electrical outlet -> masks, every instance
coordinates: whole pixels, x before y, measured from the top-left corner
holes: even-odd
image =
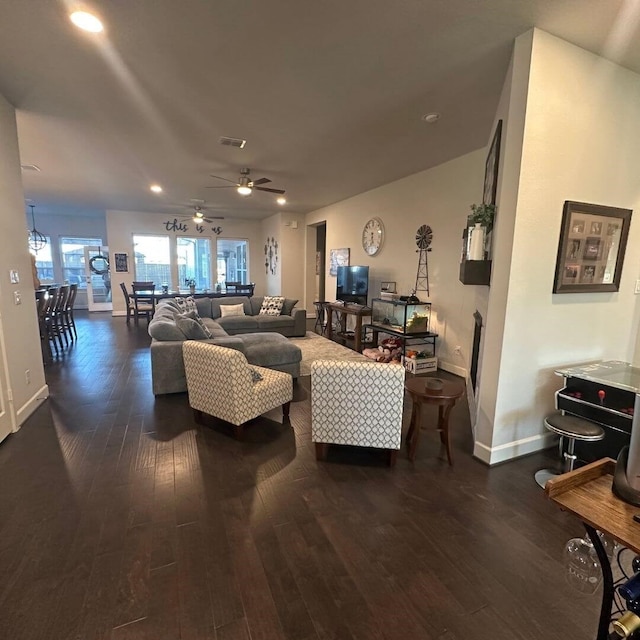
[[[634,293],[636,294],[640,294],[640,279],[637,279],[635,283],[635,288]]]
[[[21,303],[21,295],[19,291],[14,291],[14,304],[16,305],[20,305]]]
[[[26,370],[25,371],[25,380],[27,385],[29,385],[31,383],[31,379],[30,370],[28,369]]]
[[[460,345],[459,345],[454,348],[453,353],[458,356],[462,356],[462,349]]]

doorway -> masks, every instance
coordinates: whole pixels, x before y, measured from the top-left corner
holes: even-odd
[[[84,266],[87,295],[88,308],[90,312],[101,311],[112,311],[111,277],[108,251],[108,247],[94,246],[84,246]]]

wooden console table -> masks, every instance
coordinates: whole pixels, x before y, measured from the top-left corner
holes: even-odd
[[[327,318],[326,335],[328,339],[332,339],[333,332],[332,327],[332,317],[333,313],[340,314],[340,323],[344,332],[346,325],[346,319],[348,315],[353,315],[356,319],[356,323],[354,337],[354,350],[360,353],[361,349],[362,317],[371,317],[372,311],[370,307],[365,307],[357,305],[331,303],[326,306],[327,312]]]
[[[633,516],[640,513],[640,508],[628,504],[614,495],[611,488],[616,462],[608,457],[549,480],[544,487],[548,497],[562,509],[578,517],[583,523],[597,553],[603,576],[603,593],[599,624],[596,640],[607,640],[609,636],[609,628],[614,592],[613,578],[610,563],[597,532],[601,531],[636,553],[640,554],[640,523],[633,521]]]

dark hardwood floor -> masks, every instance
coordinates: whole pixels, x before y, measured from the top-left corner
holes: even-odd
[[[0,637],[13,640],[152,640],[310,640],[315,638],[349,640],[502,640],[582,640],[595,637],[599,595],[585,597],[571,590],[565,579],[561,555],[567,539],[582,534],[581,525],[548,502],[532,478],[535,470],[550,463],[543,453],[490,469],[473,459],[468,409],[460,402],[452,413],[455,467],[449,468],[435,432],[424,432],[414,465],[402,450],[394,470],[386,467],[384,453],[358,450],[331,450],[327,463],[316,463],[311,441],[308,379],[300,380],[291,409],[291,427],[283,427],[278,410],[248,425],[244,443],[233,440],[230,428],[212,419],[202,428],[194,422],[185,394],[154,398],[151,391],[146,323],[128,328],[123,317],[78,314],[78,341],[61,360],[46,368],[52,397],[14,434],[0,445]]]

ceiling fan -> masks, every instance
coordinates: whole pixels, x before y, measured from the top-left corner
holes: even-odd
[[[253,189],[282,195],[286,191],[284,190],[271,188],[260,186],[271,182],[271,180],[263,177],[253,181],[250,177],[250,168],[242,168],[240,172],[240,178],[238,182],[219,176],[211,175],[211,177],[232,183],[228,185],[215,186],[205,187],[208,188],[236,188],[239,194],[246,196],[252,195]]]
[[[202,206],[197,204],[193,207],[194,209],[193,214],[183,218],[180,220],[191,220],[197,225],[205,223],[212,223],[216,220],[224,220],[224,216],[207,216]]]

